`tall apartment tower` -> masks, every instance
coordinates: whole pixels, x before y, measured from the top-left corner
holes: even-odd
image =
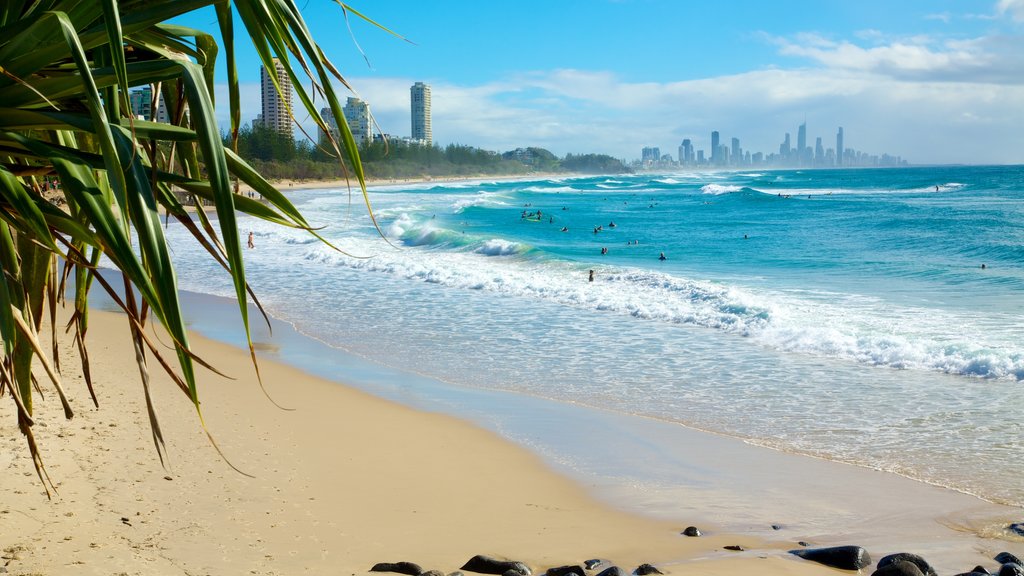
[[[836,166],[843,166],[844,146],[844,131],[842,127],[839,126],[836,139]]]
[[[689,139],[684,139],[679,148],[679,160],[681,164],[691,165],[694,161],[694,152],[691,140]]]
[[[430,86],[421,82],[417,82],[410,88],[411,104],[411,139],[415,141],[421,141],[428,144],[432,144],[431,107],[431,91]]]
[[[797,157],[801,165],[806,164],[806,158],[808,155],[807,151],[806,122],[804,122],[798,127],[797,148]]]
[[[711,163],[716,164],[721,163],[720,152],[719,147],[720,149],[719,139],[720,141],[720,135],[718,131],[712,131],[711,136]]]
[[[344,115],[357,146],[362,146],[372,141],[371,136],[371,119],[368,104],[359,98],[349,97],[343,111]],[[428,98],[428,116],[429,114],[429,96]],[[429,119],[428,121],[428,132],[429,130]]]
[[[261,67],[261,79],[262,111],[260,117],[262,124],[284,134],[292,137],[292,124],[289,112],[292,108],[292,86],[290,78],[286,74],[284,67],[276,57],[273,61],[277,79],[281,89],[281,94],[276,89],[270,74],[265,66]]]

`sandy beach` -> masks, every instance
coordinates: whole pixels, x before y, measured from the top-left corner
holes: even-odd
[[[200,373],[201,395],[208,428],[232,463],[253,477],[233,472],[206,440],[190,402],[158,373],[154,387],[171,460],[163,469],[152,444],[138,373],[120,314],[96,312],[92,317],[90,350],[101,408],[93,408],[72,356],[64,357],[65,381],[77,415],[66,421],[54,396],[38,404],[36,434],[58,493],[49,501],[35,475],[8,402],[2,403],[0,471],[5,479],[0,514],[3,564],[11,574],[287,574],[362,573],[378,562],[410,561],[448,574],[478,553],[527,562],[535,571],[604,557],[629,570],[647,561],[667,572],[727,573],[812,574],[828,569],[785,555],[792,543],[728,533],[689,539],[679,534],[685,525],[623,513],[593,499],[583,488],[552,472],[539,458],[477,427],[445,415],[418,412],[268,361],[260,363],[269,391],[288,411],[277,408],[260,392],[246,354],[233,347],[196,337],[193,347],[235,380]],[[724,550],[725,545],[741,545],[749,551],[740,553]]]

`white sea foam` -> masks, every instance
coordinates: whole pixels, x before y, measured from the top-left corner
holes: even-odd
[[[742,186],[734,185],[707,184],[701,187],[702,194],[721,195],[740,191],[744,188]]]
[[[485,242],[474,250],[475,253],[491,256],[502,256],[519,254],[523,249],[523,245],[519,243],[500,239],[492,239]]]

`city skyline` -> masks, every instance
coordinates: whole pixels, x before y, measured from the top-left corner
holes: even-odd
[[[778,126],[856,125],[858,149],[886,151],[921,163],[1021,163],[1024,153],[1024,65],[1024,0],[909,0],[895,4],[878,0],[848,4],[795,0],[784,5],[741,0],[726,4],[636,0],[552,3],[524,0],[523,9],[509,12],[500,6],[454,1],[435,6],[400,0],[390,0],[354,6],[411,41],[406,43],[350,15],[351,36],[337,6],[309,5],[303,9],[313,33],[324,40],[324,49],[357,92],[353,95],[370,104],[382,132],[405,134],[409,119],[407,88],[418,80],[432,85],[433,140],[440,144],[467,143],[496,151],[536,145],[558,153],[592,151],[628,158],[650,142],[678,145],[684,138],[702,139],[713,130],[742,136],[747,149],[768,151],[778,147]],[[238,44],[244,116],[254,116],[258,62],[253,51]],[[216,79],[217,102],[227,99],[221,71]],[[182,23],[206,29],[211,19],[196,18]]]
[[[792,146],[791,132],[785,132],[777,151],[755,151],[744,149],[740,137],[732,136],[728,146],[721,143],[720,131],[712,131],[708,140],[710,151],[697,147],[697,143],[691,138],[683,139],[676,150],[678,154],[662,153],[660,146],[644,146],[638,159],[626,163],[637,169],[663,169],[683,166],[711,168],[733,168],[754,167],[789,168],[887,167],[905,165],[909,163],[907,159],[885,153],[873,153],[846,147],[844,127],[837,127],[834,136],[835,147],[826,146],[822,136],[815,136],[815,147],[807,146],[807,125],[805,121],[797,127],[797,146]]]

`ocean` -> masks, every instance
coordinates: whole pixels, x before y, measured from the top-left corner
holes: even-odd
[[[512,427],[499,415],[508,403],[593,408],[611,420],[629,418],[708,431],[750,444],[889,472],[1011,506],[1024,507],[1024,424],[1024,166],[709,172],[596,176],[384,186],[371,189],[371,202],[384,237],[371,225],[360,197],[345,190],[298,190],[291,196],[302,212],[340,252],[299,231],[242,218],[239,233],[254,232],[255,249],[245,251],[248,279],[269,313],[329,351],[315,354],[350,358],[352,368],[323,368],[328,374],[403,400],[458,414],[474,412],[497,430],[586,475],[595,461],[578,454],[587,441],[555,448],[569,423],[531,422]],[[183,290],[230,298],[230,281],[173,222],[167,229]],[[599,459],[623,457],[651,440],[637,437],[631,445],[605,449]],[[646,479],[668,485],[675,481],[665,465]],[[469,407],[477,397],[490,398],[490,410]],[[298,357],[310,369],[321,359]]]

